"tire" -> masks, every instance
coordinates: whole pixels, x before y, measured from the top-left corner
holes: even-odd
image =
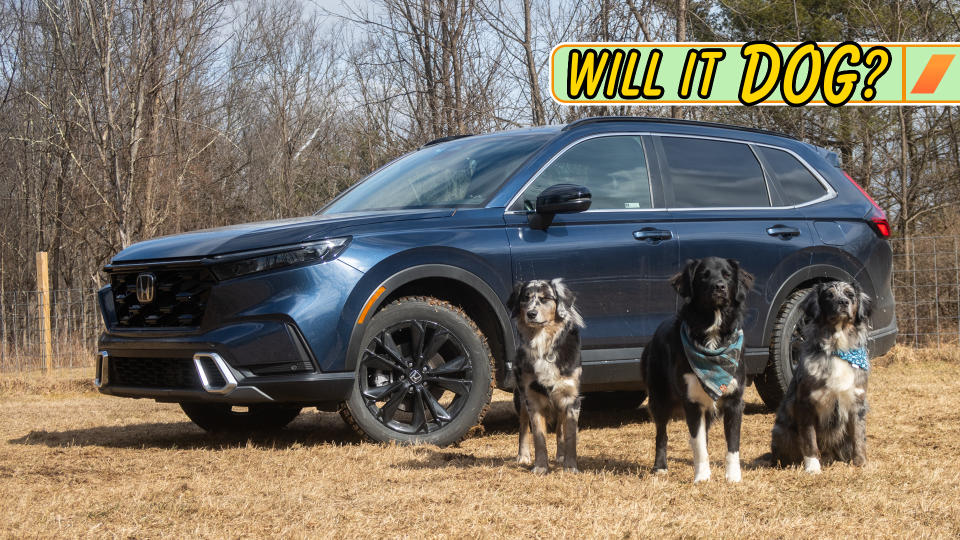
[[[405,297],[391,303],[372,318],[364,335],[364,345],[357,362],[354,385],[349,397],[340,410],[342,418],[367,439],[377,442],[395,442],[403,444],[424,443],[445,446],[461,441],[475,426],[479,426],[489,406],[494,386],[494,360],[484,335],[463,310],[447,302],[429,297]]]
[[[771,337],[768,363],[764,372],[756,377],[754,381],[758,393],[765,404],[774,410],[778,407],[792,378],[799,356],[799,348],[803,341],[801,331],[804,320],[804,314],[800,305],[811,289],[803,288],[793,292],[781,307],[778,313]]]
[[[646,391],[639,390],[633,391],[585,392],[583,398],[583,408],[587,410],[632,410],[640,407],[646,399],[647,395]]]
[[[184,412],[196,425],[209,432],[215,433],[277,430],[283,428],[297,417],[301,410],[300,406],[277,404],[260,404],[250,405],[246,411],[234,411],[232,406],[228,404],[193,402],[183,402],[179,405]]]

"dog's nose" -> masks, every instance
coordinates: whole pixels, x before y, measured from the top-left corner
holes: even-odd
[[[535,310],[530,310],[527,312],[527,316],[529,319],[533,319],[537,317],[537,311]]]
[[[726,283],[720,282],[714,284],[714,290],[723,292],[727,289]]]

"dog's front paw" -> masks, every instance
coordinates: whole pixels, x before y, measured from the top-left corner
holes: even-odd
[[[657,475],[666,475],[669,471],[665,468],[653,468],[652,472]]]
[[[579,469],[575,466],[564,466],[563,468],[564,472],[574,474],[579,473]]]
[[[536,466],[532,468],[532,473],[536,475],[543,475],[547,474],[548,470],[548,468],[544,466]]]
[[[517,459],[517,463],[522,466],[530,466],[532,463],[532,457],[528,454],[518,454]]]
[[[694,484],[698,483],[705,482],[710,480],[711,474],[710,468],[708,463],[703,463],[696,466],[695,471]]]
[[[727,481],[735,483],[742,480],[739,456],[738,452],[733,453],[728,453],[726,459],[725,476]]]
[[[804,457],[804,471],[810,474],[821,474],[821,467],[819,459],[815,457]]]

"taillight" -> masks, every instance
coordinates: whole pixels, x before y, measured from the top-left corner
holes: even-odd
[[[884,238],[888,238],[890,235],[890,227],[888,222],[885,217],[874,217],[869,220],[874,229],[880,237]]]
[[[891,231],[885,212],[867,192],[847,173],[843,172],[844,176],[869,200],[873,207],[873,210],[867,218],[868,222],[878,235],[883,238],[889,238]]]

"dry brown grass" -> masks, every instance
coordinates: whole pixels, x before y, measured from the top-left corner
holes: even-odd
[[[670,424],[670,474],[651,476],[654,430],[644,411],[584,412],[580,444],[582,474],[536,477],[515,465],[516,424],[507,395],[499,392],[485,423],[487,433],[453,448],[379,446],[359,442],[335,414],[307,412],[279,436],[252,439],[209,437],[188,423],[176,406],[77,393],[40,394],[4,388],[0,395],[0,531],[4,536],[241,537],[436,537],[450,535],[460,537],[677,537],[955,537],[960,535],[960,461],[960,363],[918,359],[900,351],[875,369],[871,386],[872,410],[868,420],[868,464],[862,469],[835,464],[814,478],[796,469],[774,470],[755,462],[767,449],[773,417],[750,388],[743,433],[744,482],[733,486],[722,481],[723,439],[716,429],[709,442],[715,479],[705,485],[692,486],[691,456],[682,421]]]

